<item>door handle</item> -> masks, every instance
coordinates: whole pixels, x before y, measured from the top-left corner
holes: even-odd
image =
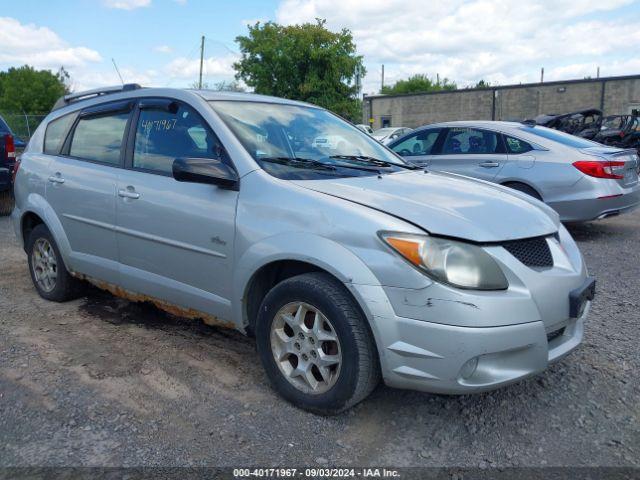
[[[491,161],[484,161],[486,162],[482,162],[479,164],[481,167],[488,168],[492,168],[499,167],[500,165],[500,163]]]
[[[131,190],[119,189],[118,194],[120,197],[134,199],[138,199],[140,196],[140,194],[136,192]]]
[[[64,177],[63,179],[61,175],[58,171],[56,174],[51,176],[48,178],[49,182],[53,183],[62,184],[65,182]]]

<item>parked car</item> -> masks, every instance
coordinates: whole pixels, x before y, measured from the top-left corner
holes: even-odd
[[[373,135],[373,130],[371,127],[371,126],[363,124],[357,124],[356,127],[360,129],[366,133],[370,135]]]
[[[22,158],[15,182],[16,206],[13,215],[15,231],[26,252],[34,287],[45,300],[64,301],[77,296],[83,279],[136,301],[151,301],[172,312],[232,327],[256,337],[259,357],[274,388],[294,405],[324,414],[340,412],[365,398],[381,379],[394,387],[452,394],[472,393],[500,387],[540,372],[579,346],[595,287],[577,247],[555,212],[531,197],[498,185],[436,172],[426,174],[332,113],[310,104],[251,94],[189,90],[141,88],[135,85],[68,95],[59,101],[35,133]],[[351,150],[331,153],[311,147],[316,137],[343,136]]]
[[[14,167],[16,159],[16,146],[20,149],[24,149],[24,142],[16,138],[4,119],[0,115],[0,216],[4,216],[11,213],[14,204],[12,188]]]
[[[546,203],[558,212],[562,222],[581,222],[608,217],[630,210],[640,204],[640,185],[638,179],[639,160],[635,150],[606,147],[594,142],[558,131],[528,123],[483,121],[436,123],[419,129],[391,143],[389,147],[407,160],[433,171],[445,171],[501,184],[520,191]]]
[[[376,130],[372,133],[373,138],[384,144],[387,144],[396,139],[408,133],[413,130],[411,128],[401,127],[387,127]]]

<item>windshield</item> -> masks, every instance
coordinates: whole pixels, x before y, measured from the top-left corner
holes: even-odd
[[[270,174],[285,179],[311,179],[341,176],[358,176],[391,173],[412,167],[359,129],[327,111],[319,108],[303,106],[246,101],[211,101],[210,105],[233,132],[251,156]]]
[[[597,146],[602,146],[601,144],[578,137],[573,135],[548,128],[539,126],[533,127],[528,127],[524,126],[519,128],[521,130],[527,133],[551,140],[573,148],[585,148]]]

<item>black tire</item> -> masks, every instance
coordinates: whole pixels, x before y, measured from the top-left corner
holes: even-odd
[[[276,391],[287,400],[297,407],[323,415],[333,415],[345,410],[366,398],[379,383],[380,370],[376,346],[366,320],[354,299],[343,284],[328,274],[319,272],[313,272],[292,277],[278,284],[267,294],[262,303],[256,320],[256,337],[258,353],[270,381]],[[343,359],[334,385],[325,392],[315,394],[303,392],[287,380],[277,364],[271,349],[271,326],[278,311],[283,307],[293,302],[303,302],[317,308],[330,321],[339,341]]]
[[[525,184],[516,182],[507,183],[503,185],[526,194],[537,199],[537,200],[544,201],[540,195],[536,190],[529,186]]]
[[[14,198],[11,190],[8,190],[0,192],[0,216],[5,216],[10,215],[14,207]]]
[[[26,249],[30,274],[35,288],[40,296],[45,299],[56,302],[64,302],[76,298],[82,294],[82,282],[71,275],[67,270],[57,245],[53,237],[47,227],[43,224],[38,224],[31,232],[26,242]],[[55,256],[56,268],[56,276],[52,290],[47,290],[41,286],[37,280],[34,265],[34,250],[36,243],[40,240],[45,240],[51,247]]]

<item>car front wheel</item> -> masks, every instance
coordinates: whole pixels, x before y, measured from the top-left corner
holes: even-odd
[[[375,387],[379,381],[379,368],[376,347],[365,318],[351,295],[339,281],[327,274],[314,272],[290,278],[276,285],[263,300],[258,316],[256,326],[257,347],[262,363],[273,386],[283,397],[298,407],[322,414],[336,414],[363,400]]]

